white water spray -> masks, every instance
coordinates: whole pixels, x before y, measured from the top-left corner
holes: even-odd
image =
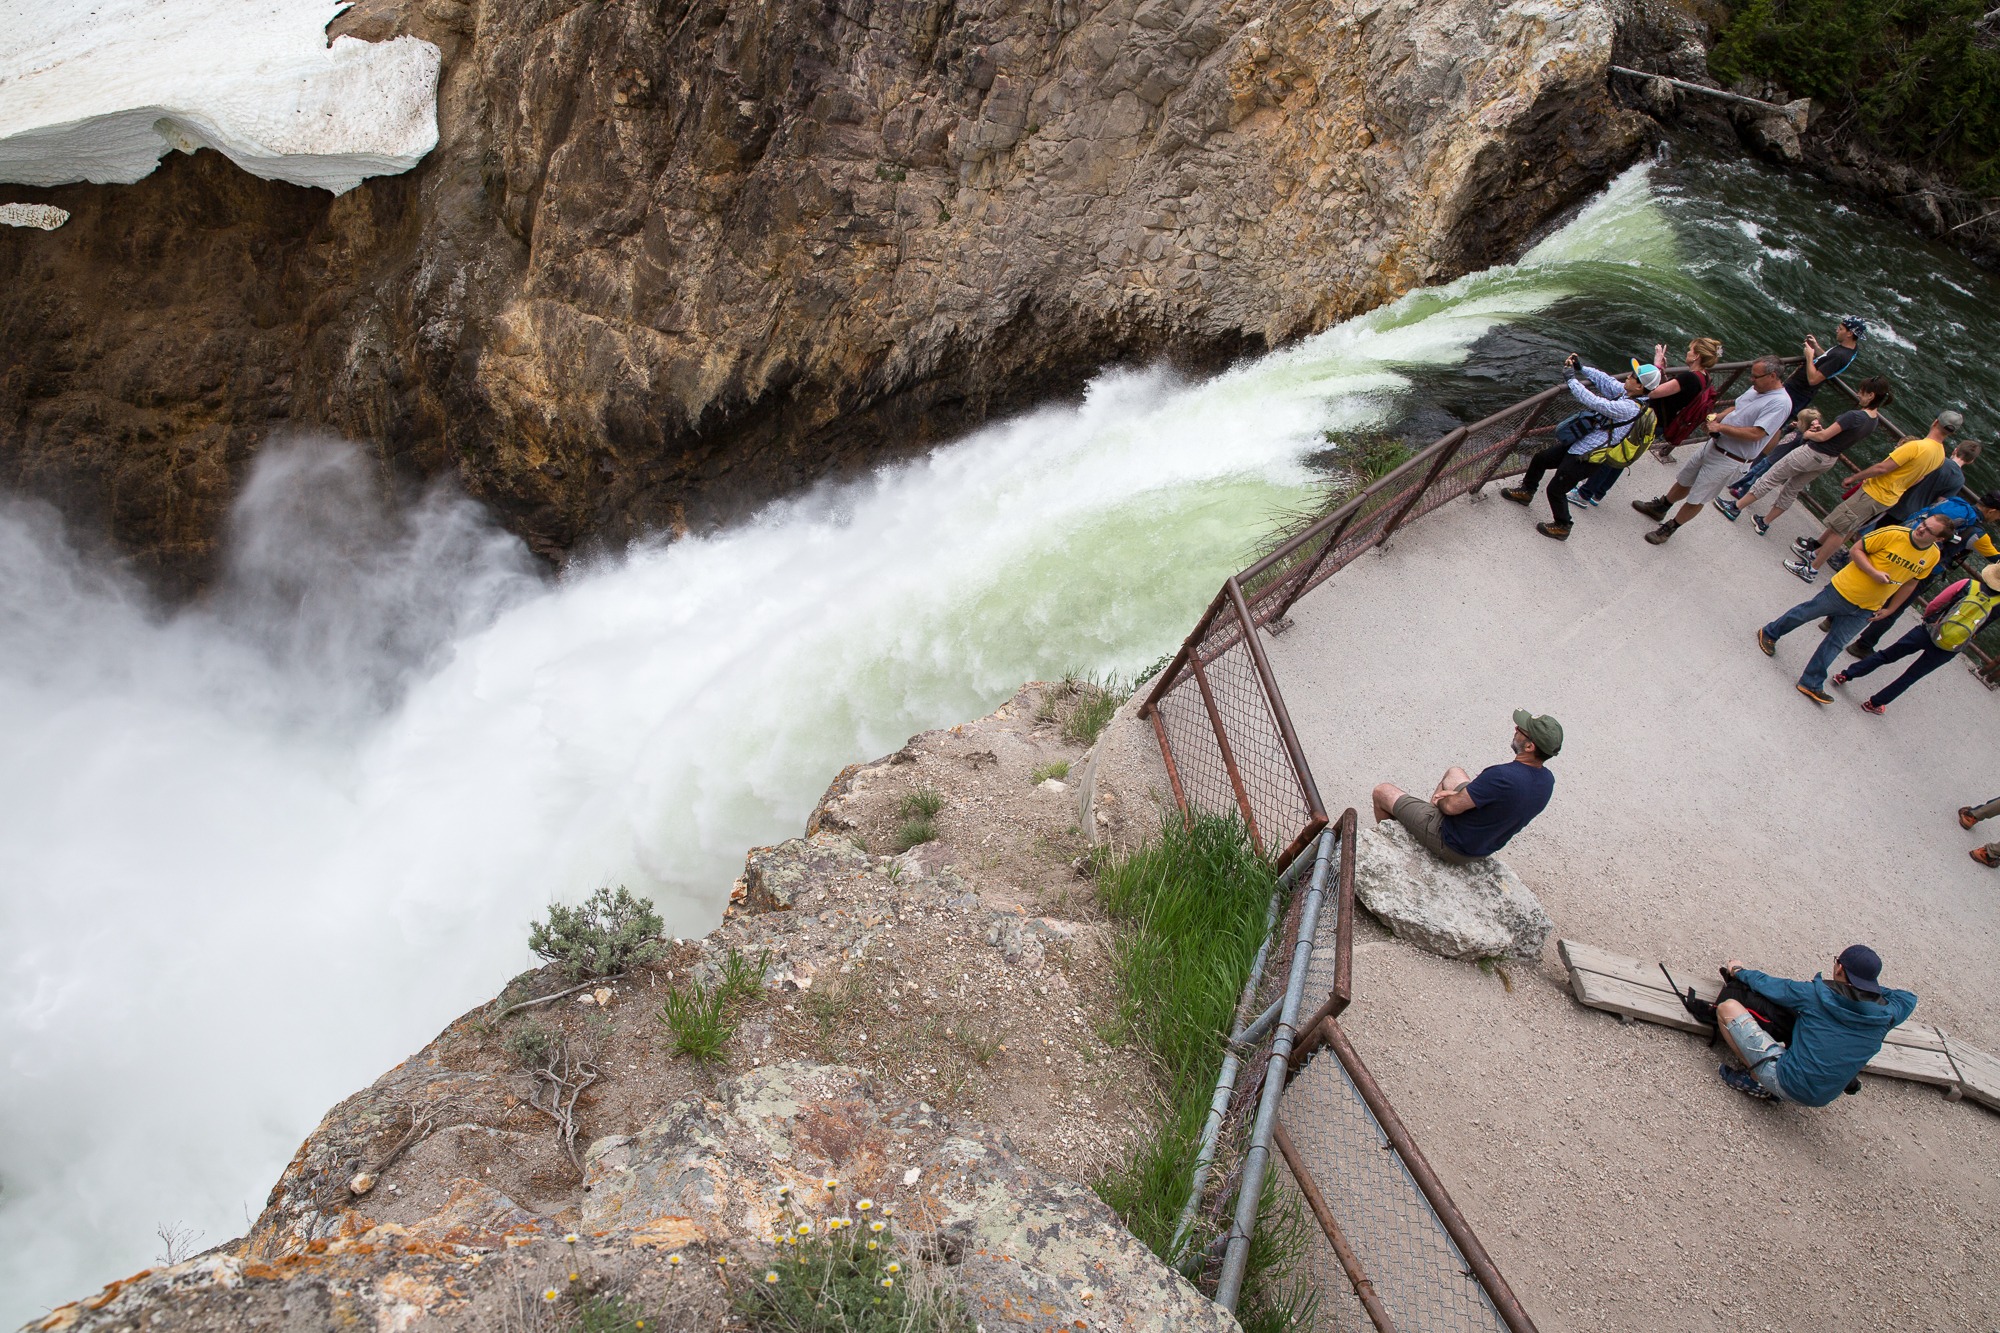
[[[695,935],[715,922],[746,847],[790,836],[840,766],[894,749],[912,732],[982,714],[1024,680],[1073,668],[1129,671],[1173,647],[1276,505],[1295,497],[1324,430],[1384,421],[1403,385],[1396,366],[1456,361],[1483,332],[1560,297],[1568,264],[1614,248],[1648,208],[1637,173],[1523,264],[1427,291],[1200,385],[1133,371],[1101,376],[1078,405],[1033,413],[852,485],[777,504],[738,530],[630,553],[547,584],[473,506],[439,492],[404,512],[382,507],[357,450],[317,441],[266,450],[238,504],[226,578],[202,605],[168,614],[70,551],[48,516],[21,505],[0,513],[0,723],[13,742],[0,758],[0,1021],[9,1074],[0,1090],[0,1319],[18,1320],[152,1261],[160,1223],[191,1226],[210,1244],[239,1233],[299,1141],[331,1103],[366,1084],[528,963],[525,925],[547,902],[618,882],[655,897],[672,930]]]

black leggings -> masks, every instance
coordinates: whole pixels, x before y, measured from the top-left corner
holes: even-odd
[[[1569,454],[1569,446],[1557,441],[1533,455],[1521,487],[1531,492],[1536,489],[1545,473],[1552,467],[1555,473],[1548,486],[1547,495],[1554,524],[1563,528],[1571,526],[1571,514],[1566,493],[1585,477],[1595,471],[1597,465],[1586,462],[1583,455]]]

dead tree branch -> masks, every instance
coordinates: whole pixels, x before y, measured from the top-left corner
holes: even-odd
[[[580,1173],[584,1167],[575,1142],[578,1130],[575,1118],[575,1107],[582,1093],[600,1078],[600,1072],[586,1061],[573,1055],[566,1041],[559,1043],[543,1067],[533,1072],[538,1084],[527,1103],[553,1120],[557,1127],[559,1141]]]

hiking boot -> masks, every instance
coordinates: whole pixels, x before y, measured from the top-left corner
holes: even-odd
[[[1513,487],[1500,490],[1501,497],[1518,504],[1527,505],[1532,502],[1533,492],[1525,488],[1519,487]]]
[[[1822,619],[1817,628],[1823,633],[1829,632],[1832,627],[1831,616]]]
[[[1714,508],[1732,522],[1739,520],[1742,515],[1737,505],[1719,496],[1712,502]]]
[[[1775,656],[1776,641],[1769,636],[1761,626],[1756,632],[1757,643],[1762,652],[1768,657]]]
[[[1536,531],[1547,537],[1560,541],[1567,540],[1571,532],[1571,527],[1550,522],[1536,523]]]
[[[1772,526],[1762,515],[1753,515],[1752,520],[1758,536],[1768,536]]]
[[[1805,582],[1812,583],[1817,580],[1818,572],[1808,560],[1803,559],[1785,560],[1783,567]]]
[[[1850,676],[1845,672],[1841,672],[1834,675],[1830,680],[1830,684],[1834,686],[1844,686],[1850,683]]]
[[[1974,814],[1970,806],[1958,808],[1957,815],[1958,821],[1963,829],[1970,830],[1980,821]]]
[[[1824,706],[1834,702],[1833,697],[1822,690],[1815,689],[1801,683],[1796,685],[1796,689],[1803,695],[1818,704]]]
[[[1657,521],[1664,521],[1669,507],[1669,500],[1664,496],[1659,496],[1649,500],[1633,501],[1631,507],[1636,511]]]
[[[2000,869],[2000,858],[1993,857],[1984,846],[1970,850],[1969,854],[1972,859],[1989,868]]]
[[[1662,522],[1658,528],[1646,534],[1644,540],[1656,546],[1665,544],[1674,534],[1678,526],[1674,521]]]
[[[1870,699],[1862,702],[1860,706],[1864,711],[1877,716],[1885,715],[1886,708]]]
[[[1777,1101],[1776,1097],[1748,1073],[1725,1064],[1718,1067],[1718,1074],[1724,1083],[1733,1089],[1748,1096],[1765,1101]]]
[[[1867,656],[1872,651],[1872,647],[1856,642],[1848,645],[1845,650],[1847,654],[1858,658]]]

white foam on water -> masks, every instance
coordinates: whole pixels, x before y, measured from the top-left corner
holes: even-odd
[[[1429,290],[1199,384],[1156,371],[1104,373],[1077,404],[1035,411],[867,479],[773,505],[735,530],[632,551],[548,582],[474,506],[440,491],[408,510],[385,505],[352,447],[311,439],[265,450],[236,509],[228,577],[200,604],[167,612],[71,549],[46,513],[18,504],[0,513],[0,729],[0,1050],[0,1319],[18,1320],[152,1261],[161,1223],[193,1227],[209,1245],[237,1233],[323,1110],[400,1060],[527,964],[526,925],[548,902],[619,882],[655,898],[674,932],[699,934],[716,920],[746,848],[792,835],[840,766],[896,749],[911,732],[983,714],[1025,680],[1073,668],[1130,672],[1174,646],[1274,508],[1298,496],[1324,432],[1386,421],[1406,383],[1397,366],[1453,363],[1486,331],[1555,302],[1584,266],[1664,233],[1637,171],[1521,263]]]

